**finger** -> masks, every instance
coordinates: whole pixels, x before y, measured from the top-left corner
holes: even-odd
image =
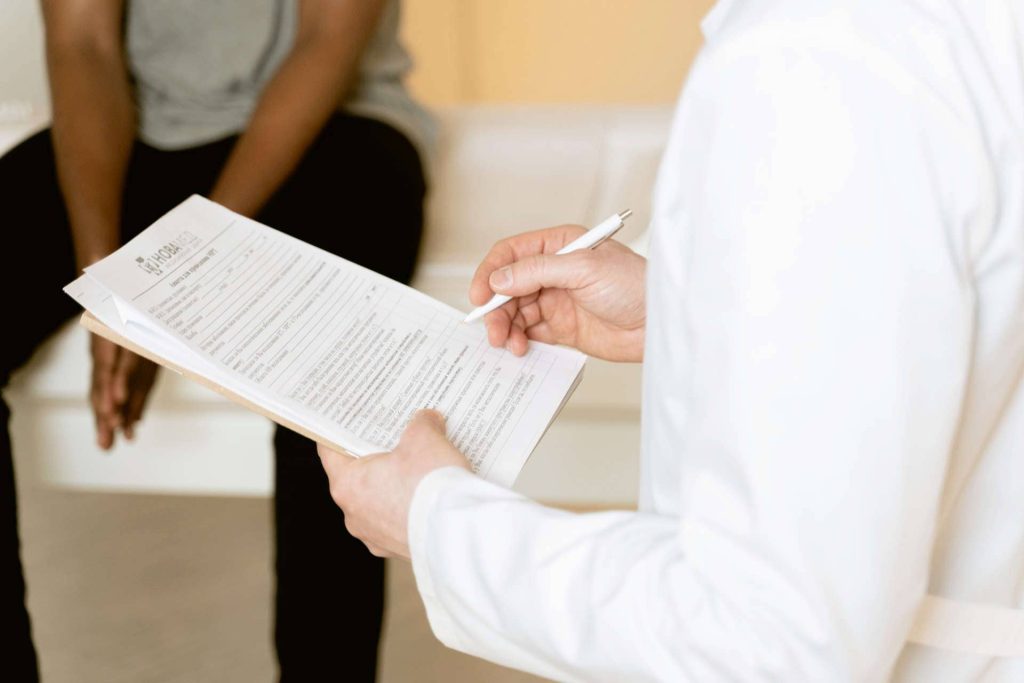
[[[113,399],[111,393],[111,380],[116,364],[118,347],[112,343],[99,337],[94,337],[92,348],[93,359],[92,370],[94,400],[94,406],[97,411],[103,414],[109,414],[113,409]]]
[[[536,325],[542,321],[543,315],[539,301],[535,300],[525,304],[521,303],[519,307],[519,315],[523,319],[522,329],[528,329]]]
[[[433,409],[420,409],[415,412],[409,425],[415,425],[417,429],[425,429],[439,433],[444,434],[446,429],[446,418],[441,412]]]
[[[98,413],[94,413],[96,429],[96,443],[102,450],[107,450],[113,446],[114,440],[114,430],[105,416]]]
[[[342,450],[337,450],[329,445],[322,443],[317,443],[317,451],[322,461],[338,459],[344,462],[356,461],[355,457]]]
[[[151,362],[140,357],[132,374],[132,384],[129,391],[129,396],[122,409],[123,423],[122,428],[126,437],[130,440],[134,438],[134,426],[141,418],[149,399],[155,382],[158,366]]]
[[[495,348],[500,348],[504,346],[511,328],[513,314],[510,309],[515,310],[515,305],[513,301],[508,304],[487,314],[484,319],[490,345]]]
[[[105,450],[110,447],[112,440],[112,434],[108,433],[106,413],[104,410],[103,401],[101,395],[102,391],[95,366],[94,365],[90,393],[89,397],[92,409],[96,434],[96,442],[99,447]]]
[[[117,359],[111,377],[111,396],[114,408],[120,412],[129,397],[129,381],[134,367],[137,356],[129,351],[122,349],[118,354]]]
[[[523,233],[500,241],[493,246],[476,270],[470,286],[470,301],[475,305],[483,305],[494,293],[490,286],[489,281],[491,273],[520,259],[539,254],[554,253],[584,233],[587,229],[570,224]]]
[[[112,342],[96,335],[92,335],[90,342],[92,359],[94,368],[112,369],[117,358],[119,347]]]
[[[441,413],[435,410],[425,409],[416,411],[407,425],[399,442],[399,447],[410,447],[414,448],[435,442],[439,439],[447,442],[446,429],[446,419]]]
[[[112,418],[112,414],[98,397],[93,400],[93,412],[96,431],[96,443],[101,449],[106,450],[112,447],[114,443],[117,425],[116,421]]]
[[[122,429],[125,437],[130,440],[133,440],[135,436],[135,425],[140,419],[149,395],[149,390],[143,390],[137,389],[132,391],[127,401],[123,410],[123,424]]]
[[[376,545],[366,541],[362,541],[372,555],[373,555],[379,558],[389,558],[394,556],[395,554],[383,550],[383,549]]]
[[[492,271],[515,261],[515,253],[508,240],[504,240],[494,245],[477,268],[471,281],[469,296],[471,303],[478,306],[486,303],[494,295],[488,282]]]
[[[489,277],[489,285],[497,293],[519,297],[538,292],[545,288],[568,289],[577,289],[585,285],[591,274],[591,254],[588,250],[562,255],[553,255],[543,254],[522,259],[494,271]]]
[[[344,475],[348,466],[356,462],[356,458],[343,451],[336,450],[325,444],[317,444],[317,451],[325,471],[331,479]]]
[[[527,328],[526,322],[521,309],[516,311],[515,315],[512,321],[512,325],[513,327],[521,330]]]
[[[512,323],[505,345],[506,350],[510,351],[513,355],[520,356],[524,355],[529,344],[524,331],[526,326],[524,318],[521,311],[517,311]]]
[[[513,326],[510,332],[508,340],[506,341],[505,348],[515,356],[520,357],[524,355],[528,349],[529,344],[527,336],[522,327],[517,326]]]
[[[547,321],[543,321],[535,325],[529,327],[524,331],[528,339],[548,343],[556,343],[556,338],[554,332],[550,327]]]
[[[120,422],[120,417],[116,411],[112,387],[113,377],[121,348],[114,343],[93,334],[91,340],[92,370],[92,384],[91,397],[96,427],[97,446],[105,450],[113,446],[116,430]]]
[[[349,504],[352,494],[358,488],[355,484],[358,478],[357,463],[356,459],[343,452],[322,444],[318,444],[317,450],[325,473],[328,479],[330,496],[336,504],[343,509]]]

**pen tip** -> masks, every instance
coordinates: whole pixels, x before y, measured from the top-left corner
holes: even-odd
[[[630,217],[633,213],[631,209],[627,209],[619,213],[619,216],[620,220],[624,220]]]

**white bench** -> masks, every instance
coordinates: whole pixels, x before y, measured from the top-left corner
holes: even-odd
[[[628,206],[635,212],[623,239],[638,239],[649,220],[649,198],[671,116],[668,107],[458,108],[441,113],[442,139],[433,168],[427,234],[415,286],[458,307],[468,309],[465,290],[476,261],[501,236],[562,222],[591,223]],[[79,488],[154,492],[268,495],[271,486],[270,424],[216,395],[168,373],[162,374],[136,441],[105,454],[94,446],[92,419],[86,400],[89,371],[85,334],[71,324],[40,351],[29,366],[15,377],[6,393],[12,406],[15,448],[31,452],[32,473],[52,484]],[[639,438],[640,368],[591,361],[580,387],[525,468],[516,487],[543,500],[584,507],[629,504],[634,499]],[[0,120],[0,151],[45,122],[41,116],[7,104],[7,122]]]

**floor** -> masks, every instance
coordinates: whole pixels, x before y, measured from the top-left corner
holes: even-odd
[[[264,499],[160,496],[88,493],[43,488],[23,479],[20,494],[23,553],[29,585],[29,602],[45,681],[87,683],[214,681],[224,683],[274,680],[275,670],[270,647],[269,501]],[[393,561],[389,567],[389,603],[381,666],[381,681],[524,683],[539,680],[446,649],[432,637],[407,564]],[[344,680],[343,671],[324,680]]]

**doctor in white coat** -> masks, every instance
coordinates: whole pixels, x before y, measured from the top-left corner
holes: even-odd
[[[420,412],[395,451],[355,461],[323,449],[321,455],[350,528],[378,554],[410,557],[433,630],[450,647],[554,679],[597,681],[876,681],[1024,681],[1024,222],[1024,2],[1017,0],[738,1],[720,3],[703,23],[707,41],[683,94],[657,186],[650,263],[614,242],[587,253],[552,255],[582,229],[564,226],[511,238],[492,249],[473,280],[471,299],[482,304],[495,290],[518,297],[485,319],[492,343],[522,354],[529,338],[568,344],[596,356],[645,365],[640,511],[579,515],[551,509],[475,477],[445,437],[443,417]]]

